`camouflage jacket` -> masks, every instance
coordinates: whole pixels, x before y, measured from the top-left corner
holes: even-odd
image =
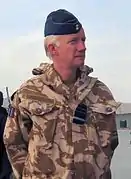
[[[65,85],[51,64],[42,64],[39,69],[34,70],[34,74],[39,74],[23,84],[17,92],[13,101],[11,111],[6,124],[4,135],[4,140],[13,169],[15,175],[17,179],[23,178],[24,179],[102,179],[111,179],[110,167],[111,159],[113,155],[114,151],[118,144],[118,139],[115,118],[115,112],[118,106],[113,97],[109,89],[101,82],[97,79],[89,76],[91,69],[86,66],[82,67],[79,71],[79,76],[73,87],[69,87]],[[76,124],[72,122],[76,108],[81,102],[87,106],[87,122],[82,125]]]

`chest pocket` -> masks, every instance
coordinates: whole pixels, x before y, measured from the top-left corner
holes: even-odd
[[[107,104],[103,104],[99,103],[93,105],[92,108],[92,113],[93,111],[95,118],[94,116],[95,122],[96,130],[99,137],[98,137],[100,145],[103,148],[107,147],[111,147],[112,142],[114,133],[116,138],[117,136],[115,116],[116,111],[120,104],[115,102],[116,101],[112,101],[112,105]],[[112,152],[110,148],[110,150],[107,154],[107,156],[109,152]]]
[[[112,132],[112,130],[114,130],[116,126],[115,121],[115,115],[118,104],[114,101],[112,101],[112,105],[99,103],[93,104],[92,104],[91,108],[94,118],[94,120],[98,134],[100,135],[100,139],[102,140],[102,145],[104,148],[107,144],[108,142],[108,138],[109,139]]]
[[[27,106],[30,113],[33,124],[32,131],[33,140],[34,139],[36,144],[42,146],[46,149],[47,149],[51,148],[53,143],[55,134],[58,121],[58,115],[60,111],[60,107],[53,103],[48,103],[37,101],[39,102],[35,101],[29,104],[31,105]]]

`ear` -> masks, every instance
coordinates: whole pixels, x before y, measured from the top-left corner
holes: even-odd
[[[57,45],[56,47],[55,44],[49,44],[48,46],[48,50],[51,54],[52,56],[56,55],[54,56],[58,55]]]

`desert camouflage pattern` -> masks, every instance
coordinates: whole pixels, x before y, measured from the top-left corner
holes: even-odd
[[[119,105],[114,99],[109,89],[101,81],[88,75],[92,72],[92,69],[87,66],[81,67],[78,71],[78,78],[74,85],[69,87],[63,83],[60,77],[54,69],[52,64],[41,64],[40,68],[32,70],[36,76],[24,83],[17,92],[12,103],[12,110],[15,110],[9,116],[6,125],[4,135],[4,140],[16,179],[94,179],[111,179],[110,164],[114,151],[118,144],[118,138],[115,119],[115,112]],[[72,122],[75,110],[79,103],[86,104],[88,109],[87,116],[87,124],[79,125]]]

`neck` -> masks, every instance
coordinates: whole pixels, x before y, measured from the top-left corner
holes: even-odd
[[[62,80],[65,84],[69,85],[75,82],[76,80],[76,75],[77,69],[76,68],[74,69],[70,68],[66,68],[57,64],[54,63],[53,65],[55,70],[56,70],[56,71],[60,76]]]

